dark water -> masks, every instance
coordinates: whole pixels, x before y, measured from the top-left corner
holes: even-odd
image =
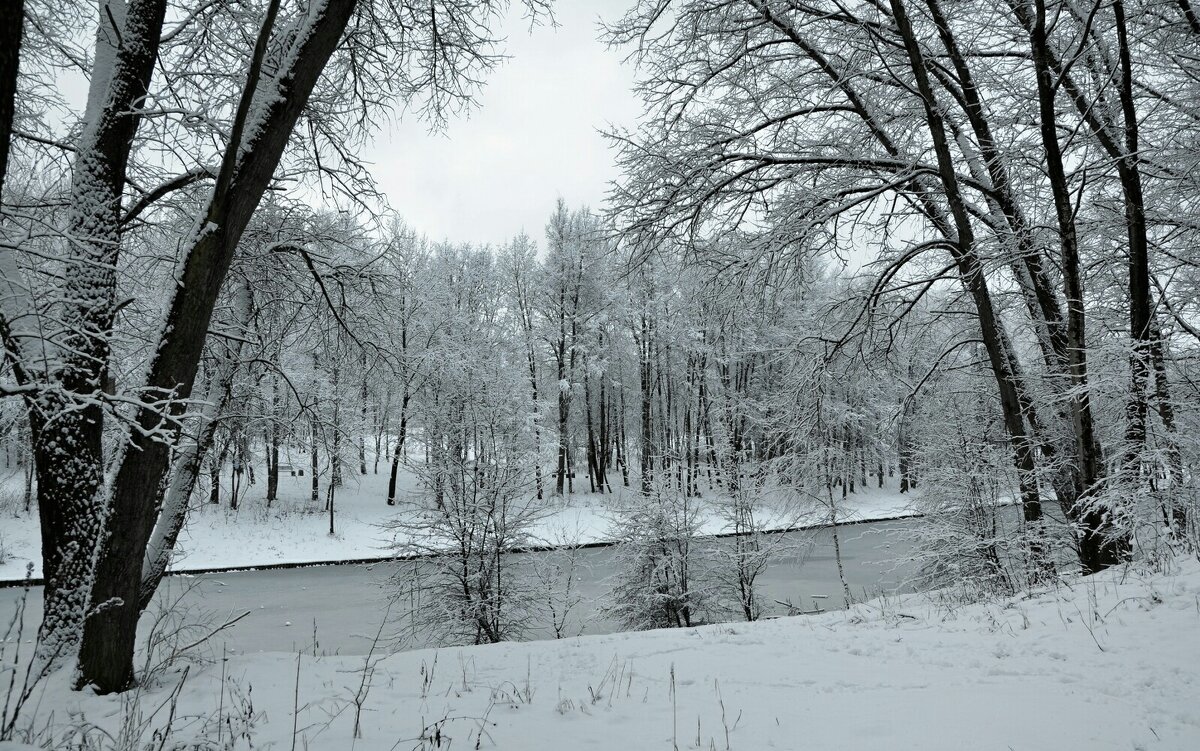
[[[314,642],[323,653],[365,654],[389,608],[388,601],[397,586],[384,583],[414,581],[419,575],[418,562],[404,561],[356,565],[331,565],[293,569],[168,577],[156,598],[160,603],[179,602],[190,617],[205,617],[213,626],[249,610],[249,615],[211,641],[235,652],[312,650]],[[843,590],[838,575],[831,530],[818,529],[765,536],[772,549],[771,561],[756,583],[767,614],[785,614],[791,604],[793,612],[844,608]],[[843,568],[854,599],[909,590],[906,583],[915,565],[905,561],[913,551],[907,535],[919,521],[910,519],[859,524],[839,527]],[[590,548],[577,551],[577,603],[570,611],[565,630],[566,635],[608,633],[617,630],[617,624],[603,616],[601,607],[610,590],[616,552],[613,548]],[[32,589],[28,604],[26,636],[31,636],[40,617],[41,588]],[[404,597],[391,607],[388,634],[403,630],[409,615]],[[20,595],[19,588],[0,590],[0,611],[6,621]],[[526,553],[512,557],[514,567],[531,566],[548,553]],[[530,627],[526,638],[550,638],[554,635],[547,622]],[[730,546],[730,540],[705,541],[703,545]],[[405,646],[428,646],[411,640]],[[143,618],[143,630],[152,620]]]

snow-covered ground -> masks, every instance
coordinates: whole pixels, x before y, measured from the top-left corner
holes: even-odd
[[[189,515],[187,525],[178,542],[172,571],[189,571],[378,558],[391,556],[391,536],[382,526],[399,511],[386,505],[387,471],[381,463],[380,474],[359,475],[348,470],[345,487],[335,495],[335,534],[330,536],[328,514],[310,501],[311,478],[284,474],[280,479],[280,500],[267,509],[263,481],[247,490],[238,512],[228,509],[229,487],[225,485],[222,505],[198,504]],[[33,563],[33,577],[40,577],[40,537],[36,514],[22,514],[19,505],[20,476],[0,480],[0,493],[6,493],[7,501],[0,504],[0,581],[24,580],[28,563]],[[598,542],[609,539],[610,517],[606,504],[613,502],[613,496],[578,492],[563,499],[550,499],[550,511],[541,521],[535,535],[549,544]],[[893,478],[887,488],[862,490],[839,502],[839,521],[889,518],[909,514],[912,496],[899,494]],[[804,514],[789,512],[774,520],[777,526],[787,527],[825,522],[824,512]],[[400,493],[417,492],[417,479],[407,472],[401,474]],[[725,532],[725,524],[713,513],[704,524],[705,533]]]
[[[215,737],[220,714],[224,740],[249,716],[249,737],[219,748],[396,749],[573,749],[652,750],[865,749],[1176,750],[1200,749],[1200,565],[1192,560],[1172,563],[1168,572],[1148,575],[1118,570],[1003,603],[952,607],[943,599],[917,595],[868,603],[825,615],[687,629],[400,653],[379,659],[280,653],[238,656],[193,666],[185,677],[180,664],[160,674],[141,701],[144,738],[173,713],[178,738]],[[121,700],[69,693],[58,676],[34,700],[112,731],[130,711]],[[206,646],[220,658],[219,638]],[[168,698],[178,689],[180,699],[174,708]],[[362,666],[374,669],[364,684]]]

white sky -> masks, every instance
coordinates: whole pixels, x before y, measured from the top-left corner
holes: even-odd
[[[568,0],[554,4],[557,27],[543,25],[532,29],[520,16],[519,2],[502,33],[508,37],[506,60],[493,72],[478,99],[479,105],[469,116],[452,121],[444,133],[430,135],[427,125],[413,115],[379,135],[366,157],[374,163],[372,171],[390,203],[409,225],[433,239],[498,244],[523,230],[541,244],[546,222],[559,195],[572,206],[599,207],[616,172],[611,149],[598,131],[610,124],[633,126],[640,107],[631,92],[633,67],[621,63],[624,52],[608,50],[598,39],[597,19],[615,20],[633,0]]]

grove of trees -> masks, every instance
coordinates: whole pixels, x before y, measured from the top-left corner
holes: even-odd
[[[622,553],[610,612],[628,627],[677,626],[764,613],[754,584],[773,551],[763,532],[799,504],[836,529],[847,494],[888,485],[927,514],[918,543],[928,586],[967,582],[983,593],[1008,592],[1197,544],[1198,300],[1200,22],[1187,0],[788,1],[641,0],[605,30],[607,41],[630,52],[646,114],[635,129],[610,133],[622,174],[604,207],[578,209],[560,197],[538,238],[523,234],[484,247],[430,241],[390,214],[356,152],[391,109],[414,109],[437,125],[463,108],[500,53],[493,29],[507,2],[100,0],[84,34],[69,2],[18,0],[0,6],[0,415],[5,457],[24,466],[25,506],[40,515],[46,612],[38,634],[39,671],[72,665],[78,685],[112,693],[133,686],[136,625],[164,575],[189,509],[198,503],[278,502],[281,471],[308,471],[311,503],[337,530],[337,493],[350,475],[385,474],[404,553],[438,553],[429,585],[449,593],[426,618],[456,641],[496,641],[520,635],[529,600],[540,595],[505,567],[503,554],[536,543],[531,532],[545,510],[585,492],[608,499]],[[736,537],[720,549],[696,545],[702,513],[715,513]],[[70,101],[58,83],[86,80],[86,101]],[[417,494],[400,488],[405,471],[420,480]]]

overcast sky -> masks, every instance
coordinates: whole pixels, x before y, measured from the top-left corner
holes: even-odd
[[[633,70],[620,62],[624,53],[609,51],[597,38],[597,18],[615,19],[632,0],[578,0],[555,3],[557,27],[541,26],[529,31],[528,23],[515,13],[505,29],[509,59],[493,72],[471,116],[453,121],[443,134],[430,134],[426,125],[413,116],[379,134],[370,155],[374,174],[394,209],[413,227],[435,240],[501,243],[523,230],[542,243],[545,223],[559,194],[573,206],[585,204],[598,209],[615,173],[612,151],[598,131],[609,124],[632,125],[640,108],[631,92]]]

